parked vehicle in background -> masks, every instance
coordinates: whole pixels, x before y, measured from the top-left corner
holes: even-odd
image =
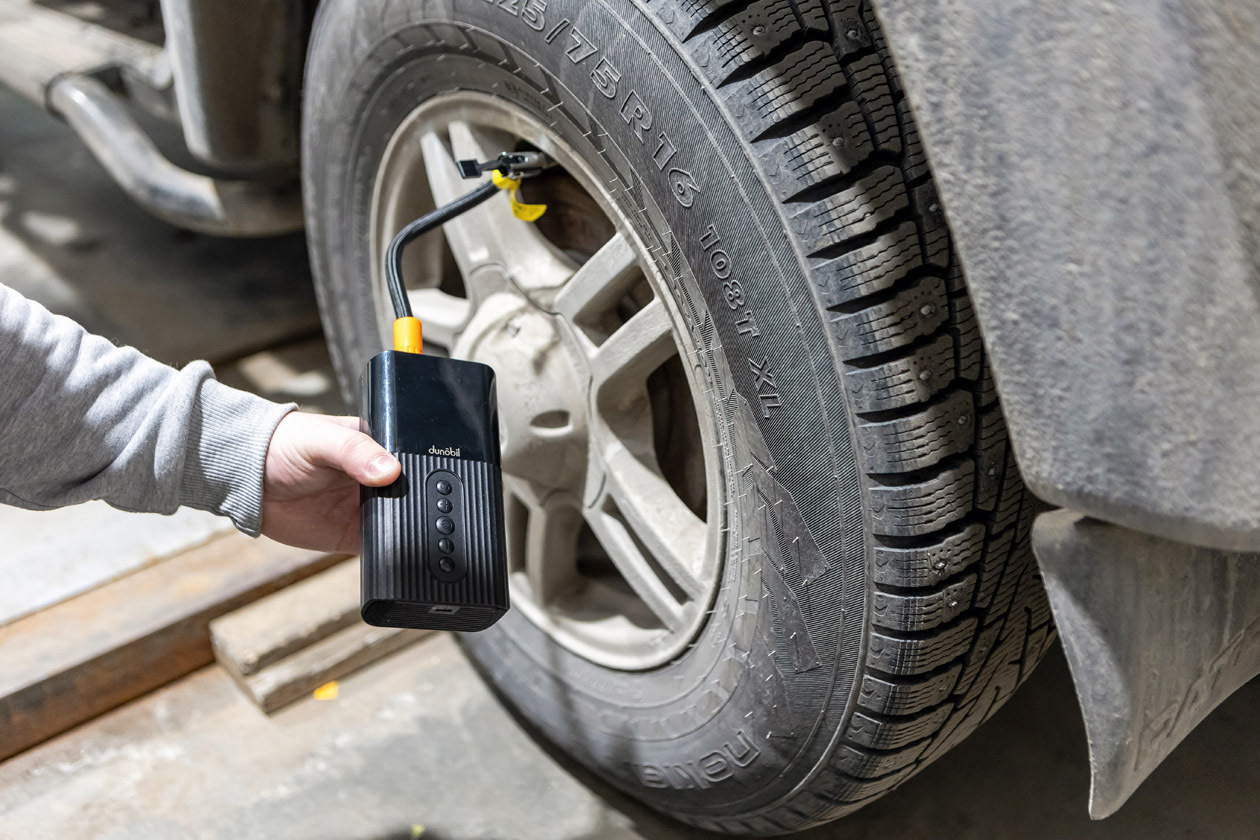
[[[228,237],[306,229],[327,338],[347,395],[393,318],[380,267],[385,246],[405,223],[469,190],[454,161],[538,149],[560,165],[525,185],[525,198],[550,208],[535,224],[514,217],[504,196],[489,201],[408,250],[404,272],[429,351],[487,362],[499,373],[513,611],[492,630],[462,640],[486,679],[549,740],[620,789],[684,822],[736,834],[782,834],[840,817],[887,792],[965,737],[1003,704],[1062,633],[1090,735],[1094,816],[1109,815],[1210,708],[1260,670],[1260,574],[1248,552],[1260,548],[1260,305],[1256,275],[1260,245],[1260,6],[1187,0],[1154,10],[1132,0],[1092,8],[933,0],[474,0],[392,3],[381,0],[117,0],[113,28],[71,16],[82,7],[0,0],[0,80],[63,117],[132,198],[177,226]],[[199,171],[174,166],[141,129],[137,109],[177,124]]]

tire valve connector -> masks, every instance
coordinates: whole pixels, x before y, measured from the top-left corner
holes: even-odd
[[[371,358],[361,379],[362,428],[402,463],[401,477],[386,488],[361,487],[361,616],[367,624],[382,626],[474,632],[493,625],[509,608],[508,583],[495,375],[488,365],[422,354],[422,323],[413,315],[401,276],[401,252],[409,242],[486,201],[501,190],[508,192],[513,215],[525,221],[535,221],[547,208],[519,202],[520,180],[539,174],[552,162],[539,152],[505,152],[490,161],[461,160],[457,163],[462,178],[480,178],[490,171],[492,180],[405,226],[390,243],[385,255],[385,279],[395,313],[394,347]]]

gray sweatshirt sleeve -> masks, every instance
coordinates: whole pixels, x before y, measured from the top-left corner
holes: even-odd
[[[257,536],[261,522],[262,480],[266,453],[274,428],[293,405],[280,405],[217,383],[207,362],[195,362],[178,371],[127,347],[118,347],[0,284],[0,502],[33,509],[49,509],[99,498],[122,510],[172,514],[181,504],[228,516],[240,531]]]

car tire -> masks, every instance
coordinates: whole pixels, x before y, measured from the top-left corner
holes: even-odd
[[[960,741],[1000,707],[1048,649],[1055,636],[1027,536],[1035,503],[1020,480],[956,253],[915,124],[868,2],[673,0],[457,0],[443,4],[326,0],[320,5],[307,63],[303,136],[304,191],[317,292],[337,370],[349,395],[367,358],[382,349],[370,216],[382,160],[406,116],[423,103],[463,91],[505,102],[556,135],[596,174],[660,283],[709,431],[721,489],[713,507],[719,564],[687,644],[649,667],[615,667],[563,640],[521,608],[463,643],[487,679],[540,733],[602,778],[662,812],[708,830],[778,835],[833,820],[886,793]]]

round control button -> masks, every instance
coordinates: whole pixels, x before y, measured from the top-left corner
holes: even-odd
[[[438,561],[438,566],[441,571],[446,574],[450,574],[454,572],[455,568],[455,562],[449,557],[441,557]]]
[[[449,495],[452,491],[452,486],[447,480],[439,480],[435,486],[436,491],[443,495]]]
[[[440,533],[449,535],[454,532],[455,524],[450,518],[444,516],[438,518],[435,523],[435,527]]]
[[[454,552],[454,544],[452,540],[447,537],[443,537],[439,539],[438,544],[439,550],[445,554],[449,554]]]
[[[443,513],[449,513],[453,508],[451,501],[447,498],[439,498],[436,505],[438,510]]]

